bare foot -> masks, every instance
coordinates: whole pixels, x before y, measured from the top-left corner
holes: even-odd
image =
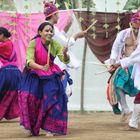
[[[32,135],[32,134],[29,130],[25,130],[24,133],[26,137],[31,137]]]
[[[28,130],[26,133],[27,138],[28,137],[31,137],[32,135],[32,133]]]
[[[54,133],[48,132],[46,133],[46,137],[53,137],[55,135],[53,134]]]
[[[129,131],[138,131],[138,129],[134,127],[132,127],[128,125],[127,125],[124,130]]]
[[[121,120],[119,121],[123,122],[126,122],[132,114],[132,111],[128,112],[130,113],[126,113],[122,114]]]
[[[26,129],[22,126],[20,127],[24,129],[21,130],[24,130],[24,135],[25,133],[26,137],[31,137],[32,135],[31,131]]]
[[[69,130],[66,135],[70,135],[71,133]]]

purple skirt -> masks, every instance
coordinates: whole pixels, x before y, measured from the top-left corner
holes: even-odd
[[[49,132],[54,133],[65,135],[67,132],[67,114],[68,116],[67,107],[67,97],[64,91],[64,88],[62,83],[60,79],[61,75],[57,73],[54,73],[54,75],[48,76],[39,77],[36,73],[27,71],[27,72],[23,74],[24,76],[22,83],[22,87],[21,92],[19,97],[20,113],[20,125],[24,125],[25,129],[30,130],[33,135],[39,135],[40,128]]]
[[[22,78],[21,73],[17,67],[15,66],[9,65],[7,66],[6,66],[0,69],[0,80],[1,78],[0,85],[0,120],[4,118],[10,120],[8,119],[13,119],[17,117],[19,117],[19,113],[18,96],[19,91],[21,84],[20,86],[20,82]]]

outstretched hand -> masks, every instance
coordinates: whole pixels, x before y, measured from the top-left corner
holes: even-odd
[[[84,36],[87,34],[87,30],[83,30],[85,31],[81,31],[74,35],[76,36],[74,36],[74,37],[76,41],[79,37],[80,38],[86,37]]]

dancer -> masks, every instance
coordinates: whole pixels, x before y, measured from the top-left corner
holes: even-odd
[[[0,69],[0,106],[0,120],[2,120],[4,118],[8,120],[11,119],[17,118],[19,115],[18,97],[18,93],[20,88],[20,84],[21,78],[22,78],[21,73],[16,64],[16,59],[17,59],[13,44],[11,40],[10,39],[11,35],[6,28],[2,27],[0,27],[0,60],[1,64]]]
[[[132,79],[131,80],[131,75],[133,67],[132,66],[125,69],[124,69],[121,67],[117,68],[116,70],[111,66],[109,70],[109,72],[113,72],[115,70],[115,71],[111,78],[109,82],[108,92],[108,98],[111,105],[114,105],[120,102],[122,109],[122,121],[125,121],[126,116],[130,115],[132,112],[129,108],[127,104],[125,95],[127,94],[130,96],[135,96],[138,92],[138,90],[134,87],[134,83]],[[123,58],[125,57],[129,57],[137,47],[137,41],[139,37],[138,38],[139,25],[136,24],[136,20],[133,20],[139,17],[138,16],[136,13],[132,18],[131,21],[131,27],[127,29],[123,30],[118,34],[116,39],[113,45],[110,58],[110,64],[112,64],[112,65],[118,62]]]
[[[68,50],[67,47],[62,47],[55,41],[52,38],[54,34],[54,29],[52,25],[48,22],[44,22],[39,26],[38,31],[38,35],[31,41],[27,50],[27,58],[28,70],[27,67],[24,71],[24,75],[22,87],[21,92],[19,99],[20,109],[20,124],[23,125],[26,130],[28,130],[29,134],[37,136],[41,128],[46,131],[46,136],[52,136],[56,134],[67,135],[67,118],[68,114],[67,109],[67,97],[65,93],[63,85],[61,80],[62,80],[63,71],[59,67],[58,65],[54,64],[54,60],[57,55],[61,61],[65,63],[69,63],[70,59],[67,53]]]
[[[139,74],[140,70],[139,72],[140,68],[140,44],[139,44],[137,49],[128,57],[127,58],[123,58],[123,59],[119,61],[121,62],[112,65],[112,67],[116,68],[115,69],[121,66],[122,68],[126,68],[132,66],[133,66],[132,77],[133,80],[134,78],[134,85],[139,91],[140,89],[140,76]],[[134,107],[133,112],[128,124],[128,128],[125,129],[130,130],[138,130],[138,124],[140,117],[140,91],[135,97],[134,103]]]
[[[140,42],[139,38],[137,43],[138,45],[138,46],[134,52],[128,57],[121,59],[120,62],[114,64],[111,66],[115,68],[115,69],[121,66],[122,68],[126,68],[132,66],[133,66],[132,77],[134,80],[134,85],[139,91],[140,89],[140,45],[139,41]],[[140,117],[140,91],[136,96],[134,102],[134,109],[131,117],[129,121],[127,130],[138,130],[138,124]],[[133,19],[137,25],[138,26],[140,27],[140,12],[138,11],[135,15]]]
[[[72,23],[72,18],[70,15],[67,22],[67,24],[64,29],[65,30],[60,31],[55,25],[54,28],[54,35],[53,39],[58,41],[62,46],[68,45],[69,49],[68,47],[68,52],[70,56],[71,60],[69,64],[65,64],[60,61],[58,57],[56,57],[54,62],[64,71],[65,75],[63,82],[63,84],[66,92],[67,83],[69,83],[71,85],[73,82],[71,78],[70,77],[69,71],[71,67],[73,69],[78,69],[79,67],[80,66],[78,61],[72,52],[70,47],[74,45],[76,40],[79,38],[80,38],[84,37],[87,32],[88,31],[82,31],[75,34],[69,38],[67,38],[66,32],[68,31]],[[59,17],[58,15],[59,11],[53,2],[44,2],[44,14],[46,18],[45,20],[52,24],[53,25],[57,24]]]

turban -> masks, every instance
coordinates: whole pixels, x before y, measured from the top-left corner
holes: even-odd
[[[58,13],[58,9],[53,2],[44,2],[44,13],[45,17],[49,17],[56,13],[57,11]]]
[[[131,22],[133,24],[140,26],[140,11],[136,12],[136,13],[132,15],[130,23]]]

